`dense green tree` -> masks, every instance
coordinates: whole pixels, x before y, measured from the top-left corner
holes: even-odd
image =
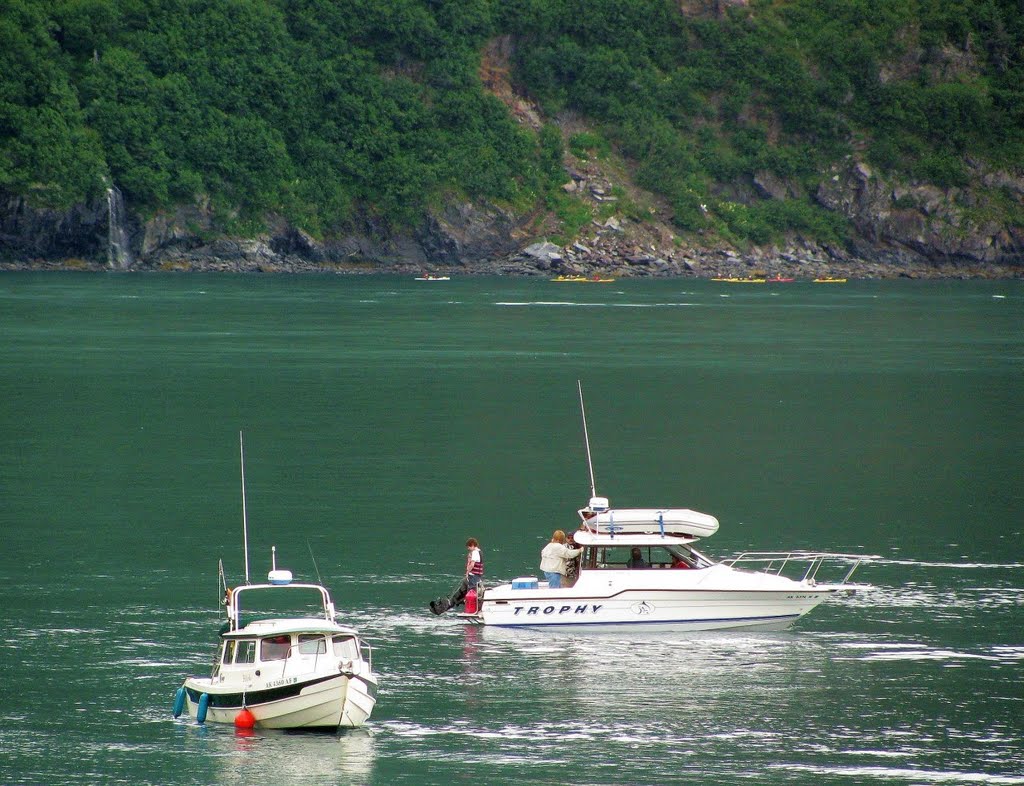
[[[524,204],[537,199],[568,215],[560,190],[562,142],[552,124],[535,133],[520,125],[480,81],[481,57],[495,36],[505,36],[515,57],[510,79],[553,117],[567,109],[588,117],[605,145],[612,143],[631,161],[639,184],[666,196],[682,229],[715,228],[735,239],[763,241],[785,231],[836,239],[843,229],[806,198],[763,200],[752,184],[765,171],[787,180],[792,193],[812,193],[819,172],[859,148],[874,165],[945,186],[967,183],[969,157],[1017,166],[1024,157],[1024,17],[1019,0],[758,0],[717,17],[684,15],[674,0],[168,0],[0,0],[0,190],[63,208],[98,195],[112,180],[138,210],[153,210],[202,196],[251,220],[276,212],[315,232],[329,232],[365,211],[391,222],[415,223],[427,207],[452,193]]]
[[[64,69],[60,51],[50,34],[50,21],[40,4],[26,0],[0,0],[0,189],[23,195],[42,206],[64,207],[95,195],[102,189],[106,172],[101,141],[94,130],[85,124],[75,87]]]

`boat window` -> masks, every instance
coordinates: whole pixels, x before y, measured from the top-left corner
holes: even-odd
[[[676,545],[670,546],[639,546],[642,560],[651,568],[664,569],[672,568],[677,560],[677,553],[691,567],[701,567],[696,556],[683,547]],[[633,545],[594,547],[590,549],[591,560],[589,567],[600,569],[612,569],[619,570],[628,569],[632,556]]]
[[[660,548],[654,550],[653,558],[658,567],[666,568],[681,567],[692,567],[692,560],[688,551],[679,546],[671,546],[673,547]]]
[[[233,663],[236,644],[235,640],[227,640],[224,645],[221,662],[225,664]]]
[[[350,659],[355,659],[359,657],[358,645],[353,636],[335,636],[333,639],[333,649],[335,657]]]
[[[240,640],[237,645],[235,658],[234,662],[237,664],[254,663],[255,661],[256,644],[255,640]]]
[[[288,657],[291,647],[290,635],[280,635],[265,638],[261,640],[260,657],[260,661],[270,661],[284,659]]]
[[[300,634],[298,637],[298,650],[300,654],[326,654],[326,640],[322,635],[308,634]]]
[[[597,550],[597,562],[596,567],[600,569],[627,569],[627,563],[632,559],[632,546],[623,546],[616,546],[602,547]],[[647,562],[650,563],[649,547],[644,547],[641,551],[643,559]]]
[[[669,567],[680,568],[696,568],[703,567],[700,562],[696,554],[679,546],[668,548],[668,556],[670,560]]]

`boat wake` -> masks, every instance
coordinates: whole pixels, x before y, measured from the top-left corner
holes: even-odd
[[[570,307],[593,308],[668,308],[698,306],[705,304],[691,302],[628,303],[586,302],[564,301],[498,301],[493,305],[507,307]]]
[[[934,568],[968,569],[1008,570],[1024,568],[1024,563],[1020,562],[1003,563],[959,562],[934,562],[911,560],[902,560],[879,557],[871,561],[873,565],[890,565],[911,567]]]

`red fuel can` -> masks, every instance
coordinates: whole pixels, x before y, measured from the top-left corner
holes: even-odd
[[[477,593],[475,588],[468,591],[465,597],[465,612],[471,614],[477,613]]]

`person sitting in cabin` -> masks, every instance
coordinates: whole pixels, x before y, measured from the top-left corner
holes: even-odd
[[[484,570],[479,542],[472,537],[467,540],[466,545],[468,551],[465,574],[466,574],[467,589],[476,589],[482,580]]]
[[[641,549],[638,547],[633,547],[631,551],[631,557],[629,561],[627,561],[626,566],[629,569],[644,569],[649,567],[648,563],[643,559]]]
[[[694,567],[681,556],[674,554],[672,556],[672,568],[677,568],[688,569]]]
[[[563,530],[555,530],[549,543],[542,549],[541,556],[540,569],[547,579],[549,588],[562,588],[562,577],[566,575],[568,562],[582,553],[583,549],[579,548],[574,549],[567,545],[567,538]]]

